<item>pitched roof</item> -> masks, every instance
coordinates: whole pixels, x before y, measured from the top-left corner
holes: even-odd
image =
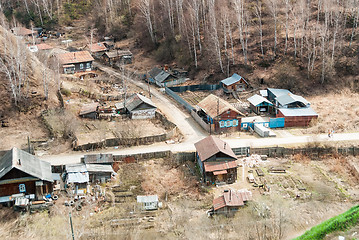
[[[149,73],[155,80],[156,82],[160,82],[161,83],[167,79],[167,78],[171,76],[173,77],[175,76],[173,76],[169,73],[156,67],[152,69]]]
[[[42,43],[35,45],[36,46],[38,50],[48,50],[53,49],[53,47],[45,43]]]
[[[247,99],[247,101],[251,103],[252,105],[257,106],[262,103],[265,102],[269,104],[269,105],[273,105],[270,101],[263,97],[259,95],[256,94]]]
[[[67,178],[66,182],[69,183],[82,183],[89,182],[89,175],[87,170],[86,165],[81,163],[82,164],[75,164],[65,165],[65,170],[67,173]]]
[[[221,83],[227,86],[228,86],[240,81],[242,79],[248,86],[248,83],[244,78],[239,75],[235,73],[232,76],[221,81]]]
[[[272,92],[275,96],[275,97],[279,97],[279,96],[291,93],[289,90],[285,89],[279,89],[271,88],[267,88],[267,92],[268,91]]]
[[[111,165],[97,164],[86,164],[86,167],[87,171],[91,173],[92,172],[109,173],[113,173],[114,171]]]
[[[129,50],[125,50],[119,51],[120,50],[115,50],[113,51],[105,52],[104,55],[105,55],[109,58],[113,58],[127,56],[132,56],[132,54]]]
[[[205,98],[196,105],[199,107],[208,115],[213,119],[224,112],[230,110],[234,111],[243,116],[245,116],[244,115],[231,105],[231,104],[224,100],[212,94],[211,94]]]
[[[137,108],[140,104],[145,103],[153,107],[154,108],[156,108],[156,106],[151,100],[144,96],[140,94],[136,93],[132,95],[127,99],[127,100],[125,104],[127,110],[132,111]]]
[[[198,154],[202,162],[206,160],[216,154],[220,152],[221,152],[230,157],[231,158],[236,159],[236,156],[228,144],[222,140],[218,138],[211,136],[209,136],[194,144]]]
[[[28,35],[37,34],[37,32],[23,27],[15,27],[10,30],[16,35],[19,36],[24,36]]]
[[[99,42],[98,43],[88,44],[87,46],[91,52],[97,52],[106,51],[107,49],[107,48],[103,43]]]
[[[306,99],[301,96],[290,93],[286,94],[285,94],[278,97],[276,99],[279,104],[283,106],[296,102],[299,102],[305,105],[308,105],[309,103]]]
[[[37,157],[15,147],[14,147],[5,154],[0,160],[0,179],[12,169],[14,168],[19,170],[32,176],[49,182],[53,182],[52,174],[51,169],[51,164],[47,162],[41,160],[37,158]]]
[[[287,117],[292,116],[318,116],[318,114],[310,107],[304,107],[300,108],[278,108],[278,112],[279,110],[283,115]]]
[[[83,105],[81,109],[79,114],[80,116],[86,114],[94,112],[98,111],[97,110],[98,105],[99,107],[99,103],[97,102],[95,103],[91,103]]]
[[[79,51],[77,52],[70,52],[64,53],[57,55],[59,60],[61,64],[70,64],[87,62],[94,61],[94,59],[88,51]]]
[[[263,97],[268,97],[268,91],[266,90],[260,90],[260,95]]]
[[[246,189],[242,189],[237,191],[233,190],[228,190],[223,193],[223,195],[213,200],[213,207],[215,211],[222,208],[227,206],[230,207],[235,207],[244,206],[244,202],[249,201],[247,200],[252,200],[252,193]]]
[[[204,162],[204,166],[205,172],[212,172],[221,171],[229,169],[236,168],[237,166],[237,164],[235,160],[231,161],[227,161],[213,162]]]

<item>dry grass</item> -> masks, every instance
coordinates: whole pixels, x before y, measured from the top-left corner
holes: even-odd
[[[359,131],[359,108],[358,103],[359,93],[352,92],[350,89],[345,89],[338,93],[330,93],[307,98],[311,103],[312,108],[319,114],[319,119],[315,122],[313,122],[311,127],[302,130],[302,132],[306,134],[309,133],[314,134],[327,133],[331,128],[336,132],[348,132]]]

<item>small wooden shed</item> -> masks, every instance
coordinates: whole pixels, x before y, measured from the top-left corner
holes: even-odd
[[[258,114],[260,114],[264,112],[272,113],[274,108],[273,109],[273,105],[270,101],[263,97],[259,95],[256,94],[246,100],[250,103],[250,109],[254,112]]]

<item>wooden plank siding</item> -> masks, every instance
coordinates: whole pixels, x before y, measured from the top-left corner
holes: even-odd
[[[285,119],[285,123],[284,127],[304,127],[309,125],[312,120],[312,119],[316,119],[319,117],[317,116],[285,116],[279,111],[278,111],[277,115],[277,119],[279,117],[284,117]]]

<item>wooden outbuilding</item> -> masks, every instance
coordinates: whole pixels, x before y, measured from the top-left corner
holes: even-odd
[[[237,178],[237,165],[236,160],[238,159],[228,144],[220,139],[213,136],[209,136],[196,143],[195,142],[196,154],[197,162],[200,168],[201,173],[205,182],[213,184],[219,182],[234,183]]]
[[[0,203],[10,203],[18,197],[24,197],[33,200],[42,200],[43,196],[53,192],[53,181],[50,163],[40,160],[36,156],[14,147],[5,154],[0,160]]]
[[[113,51],[106,52],[102,54],[102,57],[103,61],[104,61],[111,66],[113,66],[117,64],[121,65],[124,64],[131,64],[133,60],[133,54],[128,50],[111,50]]]
[[[80,111],[79,115],[80,117],[85,118],[97,119],[99,115],[98,111],[99,105],[99,103],[95,102],[97,103],[91,103],[83,105]]]
[[[225,93],[230,93],[234,91],[244,91],[248,88],[249,84],[248,83],[244,78],[239,75],[235,73],[232,76],[221,81],[220,83]]]
[[[72,74],[76,72],[92,71],[92,63],[94,59],[88,51],[79,51],[77,52],[70,52],[59,54],[57,55],[60,65],[61,63],[62,70],[64,74]]]
[[[85,50],[89,51],[94,57],[98,58],[102,56],[108,49],[107,48],[102,42],[97,42],[99,43],[88,44],[86,45]]]
[[[265,112],[272,113],[274,110],[273,105],[270,101],[263,97],[259,95],[256,94],[246,100],[250,103],[250,109],[254,112],[258,114],[264,113]]]
[[[157,108],[155,104],[149,99],[146,97],[140,94],[136,93],[131,96],[124,102],[124,106],[130,115],[131,120],[132,119],[150,119],[155,117],[155,113]]]
[[[228,216],[233,215],[239,208],[244,206],[246,202],[252,200],[252,193],[246,189],[242,189],[237,191],[235,190],[224,190],[223,195],[218,197],[213,200],[213,209],[214,213],[219,214],[224,214]]]

